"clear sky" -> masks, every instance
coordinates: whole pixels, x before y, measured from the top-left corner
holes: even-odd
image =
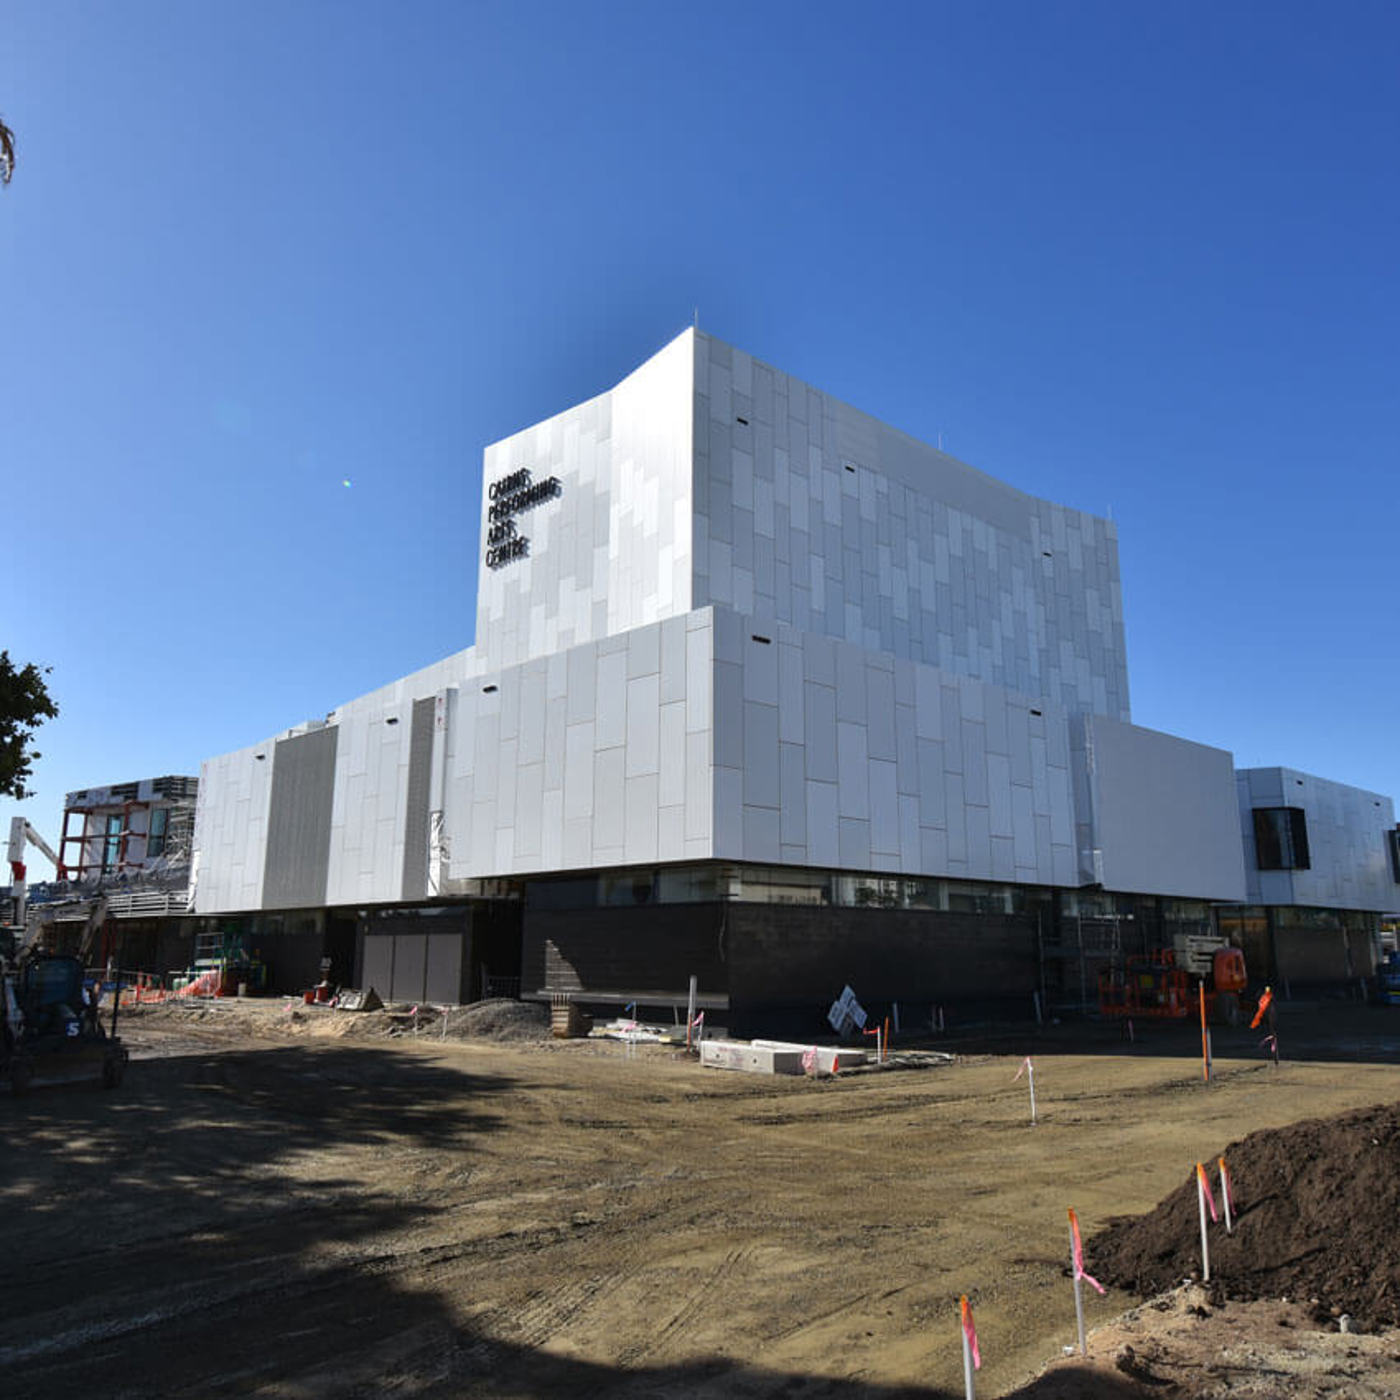
[[[0,461],[7,561],[0,647],[48,665],[61,717],[43,728],[30,819],[55,840],[65,790],[168,773],[197,773],[200,759],[260,740],[472,642],[482,446],[606,388],[699,316],[701,327],[1020,488],[1118,521],[1134,720],[1233,751],[1240,765],[1280,763],[1400,796],[1397,522],[1400,517],[1400,6],[1384,3],[764,3],[521,3],[8,0],[0,28],[0,113],[17,134],[19,163],[0,201]]]

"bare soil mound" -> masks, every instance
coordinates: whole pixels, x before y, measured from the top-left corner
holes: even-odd
[[[505,997],[481,1001],[448,1011],[445,1033],[448,1037],[484,1039],[507,1042],[536,1041],[549,1036],[550,1016],[548,1008],[544,1004],[520,1002]]]
[[[1243,1300],[1286,1297],[1315,1304],[1318,1320],[1348,1312],[1359,1329],[1372,1330],[1400,1326],[1400,1104],[1392,1104],[1254,1133],[1226,1148],[1224,1155],[1233,1182],[1236,1216],[1233,1236],[1221,1226],[1210,1226],[1211,1281],[1219,1296]],[[1091,1269],[1103,1281],[1151,1297],[1201,1270],[1197,1191],[1194,1173],[1147,1215],[1113,1220],[1086,1245]],[[1217,1188],[1218,1170],[1211,1162],[1208,1177]]]

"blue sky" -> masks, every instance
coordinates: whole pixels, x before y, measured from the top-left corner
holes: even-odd
[[[698,316],[703,328],[1028,491],[1118,521],[1134,720],[1234,751],[1240,765],[1281,763],[1400,796],[1396,579],[1400,365],[1400,8],[1387,4],[888,3],[167,3],[10,0],[0,34],[0,113],[18,134],[19,164],[0,201],[0,449],[9,578],[0,647],[49,665],[62,716],[42,730],[31,820],[55,839],[65,790],[176,771],[299,722],[472,642],[483,445],[607,387]]]

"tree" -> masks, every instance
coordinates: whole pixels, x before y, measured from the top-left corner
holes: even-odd
[[[15,161],[15,147],[13,131],[0,120],[0,184],[9,184]]]
[[[49,696],[45,679],[51,670],[31,663],[17,669],[6,651],[0,651],[0,795],[22,800],[34,794],[26,785],[31,773],[31,763],[43,755],[29,748],[35,731],[45,720],[58,716],[58,707]]]

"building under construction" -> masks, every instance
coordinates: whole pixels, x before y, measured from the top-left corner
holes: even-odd
[[[12,820],[9,849],[11,911],[23,940],[64,952],[81,952],[91,964],[106,966],[110,961],[161,973],[188,965],[196,926],[188,907],[198,781],[191,776],[165,776],[67,793],[60,836],[56,848],[20,816]]]
[[[1097,963],[1126,952],[1219,938],[1218,907],[1249,921],[1257,973],[1326,982],[1370,973],[1380,915],[1399,906],[1391,799],[1316,780],[1283,793],[1236,771],[1230,753],[1132,724],[1115,528],[1112,521],[1027,495],[711,337],[689,329],[610,391],[486,448],[474,647],[202,767],[194,841],[193,910],[332,957],[338,980],[372,981],[386,997],[456,1000],[494,990],[665,1005],[698,976],[702,1001],[738,1026],[812,1021],[848,983],[868,1002],[1030,1008],[1036,991],[1054,1006],[1090,1003]],[[1341,937],[1295,939],[1271,901],[1303,892]],[[1263,861],[1312,867],[1311,882],[1260,880]],[[1308,847],[1255,841],[1262,829],[1309,833]]]

